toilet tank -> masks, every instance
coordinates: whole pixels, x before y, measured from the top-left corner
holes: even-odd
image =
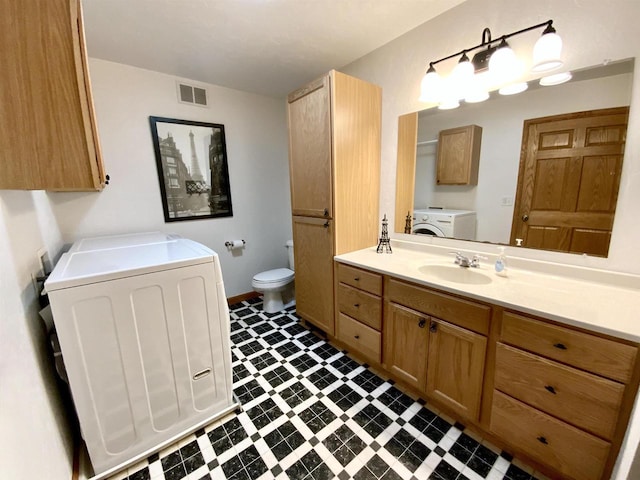
[[[288,257],[289,267],[291,270],[295,270],[294,267],[294,260],[293,241],[291,240],[286,241],[286,246],[288,250]]]

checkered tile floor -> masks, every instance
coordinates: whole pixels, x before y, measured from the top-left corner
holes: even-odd
[[[275,479],[396,479],[481,480],[485,479],[528,480],[544,478],[481,439],[464,431],[464,427],[431,410],[398,390],[391,381],[386,381],[300,325],[294,310],[271,315],[261,312],[259,298],[233,306],[231,310],[231,330],[234,392],[242,403],[243,412],[225,417],[110,480],[173,480],[232,479],[236,480]]]

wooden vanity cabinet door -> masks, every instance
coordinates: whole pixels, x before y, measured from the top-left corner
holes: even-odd
[[[384,365],[389,372],[402,381],[422,392],[426,392],[427,358],[428,342],[430,317],[402,306],[389,302],[386,305],[384,325]]]
[[[429,327],[429,338],[427,380],[427,394],[458,413],[464,418],[478,420],[482,391],[487,338],[471,331],[432,317]]]

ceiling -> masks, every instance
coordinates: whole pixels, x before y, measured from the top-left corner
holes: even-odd
[[[293,90],[333,68],[339,69],[458,4],[464,0],[82,0],[89,56],[130,65],[194,80],[275,97],[282,97]]]

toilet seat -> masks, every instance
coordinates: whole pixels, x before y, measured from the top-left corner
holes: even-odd
[[[279,268],[259,273],[254,276],[251,284],[255,287],[277,288],[289,284],[294,278],[295,272],[287,268]]]

